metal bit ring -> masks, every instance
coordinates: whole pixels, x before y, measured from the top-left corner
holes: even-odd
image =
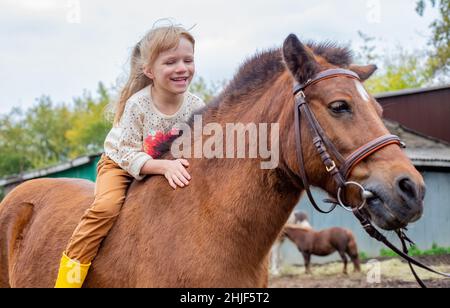
[[[361,191],[362,204],[357,207],[358,210],[361,210],[366,204],[367,197],[366,196],[368,195],[366,189],[360,184],[356,182],[346,182],[343,187],[339,187],[337,194],[337,198],[340,206],[345,210],[351,212],[353,212],[353,208],[344,204],[341,197],[342,192],[343,188],[344,188],[351,185],[357,186]]]

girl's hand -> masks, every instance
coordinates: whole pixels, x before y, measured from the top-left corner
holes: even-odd
[[[182,187],[182,188],[188,185],[191,178],[185,167],[189,167],[189,162],[184,159],[178,159],[176,160],[169,160],[165,161],[164,175],[173,189],[177,189],[177,186]]]

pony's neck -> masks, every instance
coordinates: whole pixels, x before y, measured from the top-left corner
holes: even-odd
[[[189,209],[183,209],[183,221],[197,221],[195,233],[199,242],[204,242],[208,249],[202,257],[212,259],[226,272],[237,271],[260,271],[265,264],[271,248],[300,197],[301,190],[287,179],[283,159],[282,149],[280,144],[280,164],[278,168],[266,170],[261,168],[261,159],[233,159],[219,158],[209,159],[205,158],[191,159],[189,169],[192,179],[189,189],[196,192],[195,199],[186,205]],[[280,117],[283,113],[284,104],[291,96],[286,76],[273,82],[265,91],[254,97],[255,102],[246,97],[245,101],[234,102],[232,97],[223,97],[221,103],[208,109],[202,116],[203,127],[209,123],[218,123],[223,128],[229,123],[235,124],[264,123],[283,123]],[[280,125],[280,142],[285,136]],[[246,140],[247,149],[250,140]],[[286,90],[286,94],[279,94]]]
[[[211,224],[218,223],[221,228],[215,229],[221,235],[207,235],[224,240],[220,244],[223,250],[227,252],[227,257],[236,258],[233,262],[246,262],[256,264],[262,262],[269,252],[293,209],[299,200],[301,192],[295,189],[289,184],[284,181],[278,169],[270,170],[260,170],[258,161],[246,160],[236,160],[231,164],[226,162],[213,166],[206,160],[200,160],[196,166],[196,170],[208,170],[207,181],[214,183],[215,189],[207,196],[201,196],[214,202],[204,202],[204,211],[211,213]],[[194,172],[193,178],[199,178]]]
[[[246,262],[256,264],[263,261],[268,254],[272,245],[275,241],[293,209],[299,200],[301,191],[288,180],[285,173],[280,169],[284,165],[280,162],[279,168],[265,170],[261,169],[261,159],[248,159],[202,159],[194,160],[192,164],[193,179],[201,179],[202,185],[214,185],[214,189],[202,197],[208,200],[214,200],[214,203],[204,202],[205,211],[214,216],[210,223],[219,223],[220,227],[217,231],[226,236],[217,236],[225,241],[220,244],[230,258],[235,257],[234,262]],[[246,124],[250,122],[257,123],[277,123],[282,112],[283,103],[279,102],[281,85],[274,83],[267,92],[258,100],[266,100],[251,103],[245,102],[233,109],[227,106],[219,110],[221,116],[220,123],[223,127],[228,121]],[[204,125],[218,119],[207,111],[204,115]],[[269,106],[261,110],[262,106]],[[281,151],[278,157],[282,157]]]
[[[296,226],[292,227],[285,232],[289,239],[290,239],[303,249],[303,244],[307,241],[305,241],[308,236],[313,230],[304,229],[300,227]]]

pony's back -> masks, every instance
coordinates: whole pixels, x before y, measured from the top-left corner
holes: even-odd
[[[7,195],[0,205],[0,287],[51,287],[53,283],[52,279],[56,277],[58,262],[69,238],[84,212],[93,200],[94,184],[90,181],[74,179],[39,179],[22,183]],[[15,276],[15,273],[33,272],[37,268],[44,268],[49,272],[54,272],[54,275],[45,275],[44,277],[36,275],[21,275]],[[27,280],[16,280],[16,277],[28,277]],[[20,266],[16,264],[26,264],[27,266]]]

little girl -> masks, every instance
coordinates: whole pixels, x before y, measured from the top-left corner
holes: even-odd
[[[154,28],[135,46],[131,59],[131,70],[129,79],[122,91],[117,105],[113,128],[105,139],[105,152],[98,163],[94,202],[84,215],[75,230],[63,254],[55,287],[81,288],[91,263],[95,257],[102,241],[109,231],[120,212],[129,185],[134,179],[141,180],[147,175],[164,175],[172,189],[188,186],[191,178],[186,169],[190,164],[185,159],[171,160],[163,160],[150,156],[152,149],[144,149],[145,140],[154,136],[168,135],[177,129],[177,123],[187,122],[193,112],[204,106],[202,100],[187,91],[195,72],[194,57],[195,39],[186,29],[176,26]]]

